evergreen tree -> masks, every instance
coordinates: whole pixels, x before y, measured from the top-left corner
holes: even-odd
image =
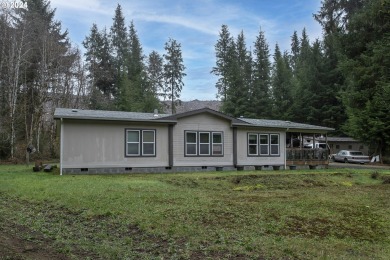
[[[20,102],[23,106],[22,111],[25,111],[24,123],[25,127],[24,136],[26,144],[32,144],[35,140],[39,146],[39,138],[42,128],[40,121],[43,115],[45,103],[51,100],[50,93],[57,90],[53,89],[58,86],[52,83],[63,77],[68,71],[69,65],[74,61],[75,55],[70,51],[71,47],[66,30],[62,32],[61,23],[54,19],[55,14],[55,10],[50,8],[50,1],[40,0],[32,0],[27,2],[27,9],[21,9],[19,18],[16,24],[16,29],[25,31],[25,46],[29,48],[25,58],[26,59],[25,66],[20,68],[23,73],[23,81],[20,96]]]
[[[220,38],[215,46],[216,58],[216,66],[212,69],[211,73],[219,77],[216,84],[217,90],[217,98],[221,98],[222,102],[225,102],[227,99],[227,94],[229,87],[230,83],[228,77],[229,79],[229,71],[231,71],[231,67],[233,62],[235,62],[234,57],[231,57],[233,45],[234,45],[234,40],[231,36],[227,25],[223,25],[219,34]]]
[[[93,24],[90,33],[83,42],[86,51],[85,55],[89,72],[91,95],[90,109],[113,109],[112,104],[112,99],[116,91],[114,90],[115,78],[115,70],[110,52],[110,43],[106,29],[100,32],[96,24]]]
[[[165,63],[164,66],[164,71],[165,87],[164,91],[167,96],[171,101],[172,114],[176,114],[176,99],[180,98],[180,94],[182,90],[184,84],[182,80],[184,76],[187,76],[184,72],[185,68],[183,61],[181,50],[181,45],[175,40],[170,38],[168,42],[166,42],[165,46],[166,54],[164,54]]]
[[[129,48],[127,54],[126,65],[127,71],[123,72],[119,82],[120,95],[117,99],[117,105],[118,109],[128,111],[150,112],[160,107],[158,97],[154,87],[148,79],[147,70],[144,63],[144,57],[142,47],[140,42],[133,22],[131,22],[129,27],[128,40],[127,40]]]
[[[390,101],[390,78],[389,74],[390,62],[390,2],[380,0],[362,1],[362,7],[353,12],[346,26],[347,30],[340,36],[344,56],[340,64],[340,67],[346,79],[345,84],[345,92],[343,96],[343,101],[347,108],[348,121],[345,128],[348,133],[361,140],[375,144],[376,152],[381,154],[389,151],[390,139],[390,130],[389,126],[390,118],[390,111],[389,107]]]
[[[115,11],[115,15],[113,19],[113,25],[111,26],[110,33],[111,44],[112,48],[113,62],[115,66],[116,70],[116,78],[118,79],[122,77],[122,74],[126,72],[126,61],[128,53],[128,39],[127,32],[125,24],[125,18],[124,18],[121,6],[118,4]]]
[[[245,37],[243,31],[237,37],[236,45],[237,59],[237,69],[230,71],[230,72],[234,79],[229,91],[230,96],[228,98],[231,102],[234,108],[234,112],[232,115],[237,117],[240,116],[244,116],[248,117],[250,108],[249,98],[249,94],[250,88],[252,84],[252,58],[250,52],[246,49]]]
[[[272,114],[274,118],[284,120],[291,120],[291,115],[290,117],[292,100],[291,93],[291,86],[292,74],[291,69],[288,62],[288,56],[286,52],[283,56],[277,43],[275,46],[274,59],[272,71],[272,95],[273,107]]]
[[[296,31],[295,30],[291,38],[291,66],[293,71],[295,73],[298,62],[300,51],[300,44],[298,36]]]
[[[225,70],[224,75],[224,81],[227,85],[225,87],[224,93],[225,97],[222,104],[221,111],[229,115],[234,116],[244,116],[241,113],[242,107],[236,107],[237,101],[236,97],[240,95],[236,91],[240,91],[240,87],[242,83],[241,75],[239,74],[240,70],[236,45],[233,39],[228,47],[226,57],[229,57],[226,65],[224,69]]]
[[[316,77],[316,72],[311,45],[305,29],[303,29],[301,38],[300,39],[300,50],[296,66],[294,73],[295,76],[292,81],[293,97],[294,102],[291,109],[292,120],[305,123],[310,123],[314,124],[315,119],[313,115],[317,113],[314,112],[314,97],[317,93],[316,89],[316,85],[318,84]]]
[[[156,96],[160,96],[165,98],[164,91],[164,85],[163,64],[163,57],[161,57],[159,53],[155,51],[153,51],[149,54],[148,58],[147,69],[148,81],[150,85],[151,89],[156,95]]]
[[[250,100],[248,108],[251,114],[250,116],[256,118],[269,118],[272,116],[270,113],[271,102],[270,97],[271,64],[269,58],[270,57],[268,44],[265,38],[264,32],[260,30],[259,35],[258,35],[254,44],[254,56],[255,58],[253,64],[253,83],[251,87],[250,96]]]
[[[134,80],[141,75],[143,70],[144,70],[144,63],[143,61],[144,59],[142,47],[137,34],[133,21],[130,23],[129,30],[129,34],[128,38],[129,46],[129,56],[127,61],[128,67],[128,77],[132,80]]]
[[[128,40],[127,38],[128,46],[128,52],[125,63],[126,65],[126,71],[123,72],[120,78],[120,82],[118,84],[120,90],[120,94],[117,100],[118,109],[128,111],[139,111],[141,112],[145,109],[143,108],[144,96],[143,98],[145,84],[143,75],[144,71],[142,48],[136,31],[133,22],[131,22],[129,27]]]
[[[323,30],[324,34],[324,38],[322,43],[323,47],[323,66],[324,66],[322,75],[323,91],[323,100],[326,101],[322,110],[323,116],[324,118],[322,124],[336,129],[335,134],[342,135],[346,134],[342,131],[342,127],[347,119],[346,110],[341,98],[345,79],[341,72],[339,65],[341,56],[341,44],[339,35],[342,29],[337,26],[341,21],[337,21],[337,18],[324,13],[315,16],[315,19],[322,24],[326,26]],[[327,17],[331,19],[328,22],[322,21],[322,17]],[[333,10],[337,5],[331,5]],[[325,10],[321,7],[322,12]]]

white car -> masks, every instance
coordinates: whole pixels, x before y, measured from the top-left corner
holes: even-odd
[[[361,163],[359,164],[369,163],[370,161],[369,156],[364,155],[361,151],[344,150],[340,150],[338,153],[334,154],[331,156],[331,160],[335,162],[354,163]]]

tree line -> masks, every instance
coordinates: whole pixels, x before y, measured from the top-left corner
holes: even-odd
[[[324,0],[320,9],[313,17],[323,27],[323,38],[311,41],[305,30],[291,33],[290,50],[283,50],[276,44],[271,55],[264,31],[260,30],[253,45],[248,47],[243,30],[238,36],[232,36],[227,25],[222,25],[215,47],[216,63],[211,72],[219,78],[216,84],[218,98],[222,101],[222,111],[233,116],[286,120],[332,127],[336,129],[335,134],[346,134],[371,144],[380,152],[385,152],[390,143],[390,82],[390,27],[389,0]],[[116,8],[111,28],[100,28],[94,23],[83,43],[85,54],[72,45],[67,32],[55,18],[55,13],[48,0],[29,0],[26,8],[0,10],[0,158],[24,158],[27,145],[34,145],[39,157],[58,157],[58,145],[56,141],[56,126],[52,118],[55,107],[64,107],[149,112],[161,107],[160,100],[165,98],[171,101],[172,113],[184,85],[185,69],[180,43],[170,38],[164,45],[165,53],[160,55],[156,50],[145,56],[133,21],[127,25],[120,4]]]
[[[377,155],[389,151],[390,137],[390,0],[324,0],[318,13],[314,14],[314,18],[323,27],[323,40],[317,39],[311,43],[304,28],[299,35],[295,30],[291,37],[291,50],[282,51],[276,43],[272,57],[264,32],[260,30],[252,48],[247,48],[243,31],[236,37],[231,36],[227,25],[222,25],[217,43],[215,44],[216,64],[211,71],[218,79],[216,86],[222,104],[222,111],[234,116],[288,120],[331,127],[337,129],[333,134],[348,135],[371,145]]]
[[[248,49],[245,43],[245,36],[243,30],[235,39],[230,33],[227,25],[222,25],[218,41],[215,46],[216,58],[216,65],[211,72],[219,77],[216,85],[219,97],[222,101],[222,111],[236,117],[240,117],[289,120],[327,126],[337,128],[346,120],[344,105],[338,97],[339,93],[338,85],[334,84],[335,75],[328,74],[331,68],[329,61],[329,51],[324,44],[318,39],[311,43],[305,29],[303,29],[300,37],[295,30],[291,38],[291,50],[282,52],[276,43],[271,63],[270,49],[266,39],[264,31],[260,31],[252,47]]]
[[[183,80],[185,68],[183,61],[181,49],[181,44],[175,40],[170,38],[165,44],[164,48],[166,52],[162,56],[156,51],[152,51],[147,57],[143,53],[142,47],[133,22],[131,22],[127,29],[121,6],[118,3],[112,25],[109,31],[105,28],[100,31],[96,24],[92,25],[90,33],[82,43],[86,50],[85,56],[88,73],[87,77],[90,88],[90,101],[89,108],[94,109],[117,110],[140,112],[150,112],[161,107],[160,102],[160,98],[171,100],[171,105],[172,113],[175,113],[175,107],[183,86]]]
[[[33,146],[37,152],[35,156],[49,158],[58,157],[58,143],[56,137],[56,125],[53,118],[55,108],[60,107],[116,110],[140,112],[151,112],[155,109],[161,109],[160,98],[171,100],[171,110],[175,114],[175,107],[181,93],[185,68],[181,51],[181,44],[170,38],[164,45],[166,53],[162,55],[153,50],[146,58],[144,54],[133,21],[127,29],[121,6],[117,6],[111,28],[99,30],[96,24],[92,25],[90,32],[83,42],[86,51],[83,56],[79,49],[71,44],[67,30],[63,31],[60,21],[55,20],[55,11],[50,6],[50,2],[46,0],[30,0],[21,8],[1,8],[0,13],[0,159],[25,159],[27,146]]]
[[[48,155],[55,155],[57,150],[55,139],[55,125],[52,119],[55,107],[77,107],[81,105],[87,95],[87,90],[85,82],[85,69],[80,50],[71,45],[68,36],[68,32],[62,30],[61,23],[54,18],[55,12],[50,7],[49,3],[45,1],[28,1],[28,8],[2,8],[0,15],[0,158],[24,158],[27,144],[34,144],[38,153],[44,150]]]

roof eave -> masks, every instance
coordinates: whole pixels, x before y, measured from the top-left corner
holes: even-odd
[[[275,129],[285,129],[289,132],[293,132],[312,133],[325,133],[336,130],[332,128],[320,128],[322,129],[314,128],[302,128],[283,126],[263,126],[254,124],[246,123],[248,124],[237,123],[233,123],[232,126],[243,127],[250,127],[265,128],[270,129],[268,128]]]
[[[87,120],[106,121],[112,121],[131,122],[140,122],[155,123],[159,123],[176,124],[177,122],[178,121],[171,120],[167,120],[147,119],[135,119],[117,118],[113,118],[93,117],[82,117],[66,116],[62,116],[54,115],[53,119],[62,119],[81,120]]]

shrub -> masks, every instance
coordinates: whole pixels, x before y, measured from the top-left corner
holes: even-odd
[[[371,173],[371,178],[374,179],[378,179],[380,174],[378,173],[380,172],[375,171]]]
[[[382,176],[382,178],[383,182],[381,183],[386,184],[390,184],[390,175],[385,175],[387,176]]]

